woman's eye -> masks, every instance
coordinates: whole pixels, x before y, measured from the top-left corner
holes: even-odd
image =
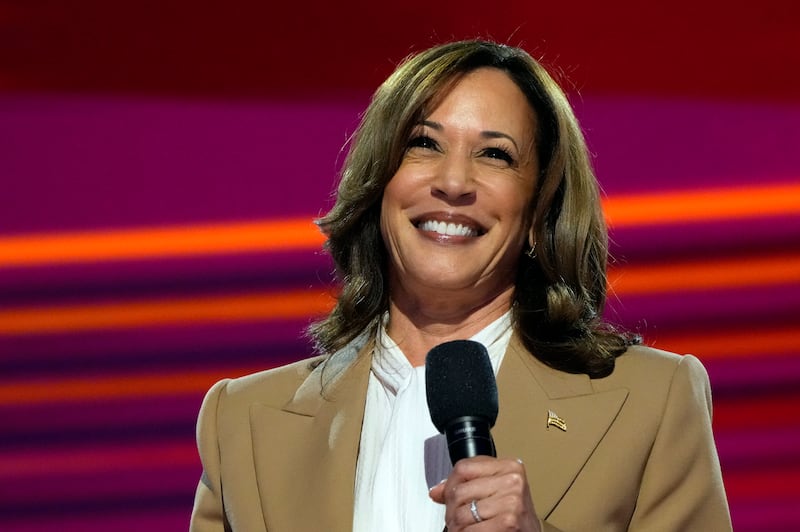
[[[437,145],[435,141],[427,136],[421,135],[412,138],[408,143],[406,147],[410,148],[436,149]]]
[[[510,165],[515,162],[513,156],[509,152],[502,148],[488,148],[484,151],[484,155],[490,158],[494,159],[498,159],[503,161]]]

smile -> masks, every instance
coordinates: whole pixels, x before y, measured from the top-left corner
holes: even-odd
[[[432,232],[445,236],[475,237],[480,235],[482,232],[475,228],[465,224],[432,220],[426,220],[417,224],[417,226],[421,231]]]

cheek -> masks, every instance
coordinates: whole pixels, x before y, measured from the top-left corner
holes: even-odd
[[[527,241],[527,235],[532,219],[533,214],[530,209],[533,192],[532,187],[516,185],[505,191],[503,204],[503,209],[508,222],[508,235],[509,241],[519,242],[523,247]]]
[[[382,239],[386,244],[388,233],[388,214],[390,210],[389,201],[385,193],[381,202],[381,208],[379,220],[379,227]]]
[[[402,213],[402,199],[403,197],[401,188],[397,178],[394,176],[386,186],[381,201],[380,222],[379,226],[384,243],[388,244],[392,233],[397,230],[397,226]]]
[[[381,214],[382,226],[397,223],[403,218],[403,211],[408,208],[419,203],[423,189],[415,178],[414,174],[407,172],[398,171],[386,185],[381,202]]]
[[[525,218],[527,215],[528,208],[531,203],[533,192],[532,187],[518,183],[511,183],[496,192],[496,196],[498,203],[502,205],[503,210],[511,216],[512,212],[514,216]]]
[[[401,166],[385,186],[383,195],[384,201],[389,200],[391,204],[396,205],[403,203],[404,198],[408,198],[412,194],[415,187],[415,173]]]

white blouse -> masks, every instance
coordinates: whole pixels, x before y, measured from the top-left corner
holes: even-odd
[[[354,532],[425,532],[441,532],[444,525],[445,506],[434,502],[428,497],[428,490],[447,477],[452,469],[444,436],[438,433],[430,418],[426,400],[425,366],[413,367],[397,345],[388,335],[383,325],[378,330],[371,366],[355,481]],[[470,339],[486,345],[493,369],[496,374],[510,340],[512,332],[510,310]]]

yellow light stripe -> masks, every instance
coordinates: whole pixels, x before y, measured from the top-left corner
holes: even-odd
[[[696,189],[688,191],[679,191],[622,195],[609,197],[604,200],[604,209],[609,224],[615,228],[642,225],[655,225],[711,221],[716,220],[752,218],[785,215],[800,215],[800,184],[771,184],[762,186],[752,186]]]
[[[280,219],[237,223],[170,226],[151,228],[84,231],[79,232],[20,235],[0,238],[0,267],[24,267],[57,264],[83,263],[128,260],[157,259],[253,252],[269,252],[311,249],[318,249],[325,239],[309,218],[295,219]]]
[[[323,290],[309,290],[278,293],[264,293],[152,300],[132,302],[96,303],[67,306],[33,307],[18,307],[0,311],[0,335],[42,334],[72,332],[99,329],[120,329],[181,324],[186,325],[204,323],[297,318],[323,314],[331,310],[334,300],[330,293]]]

